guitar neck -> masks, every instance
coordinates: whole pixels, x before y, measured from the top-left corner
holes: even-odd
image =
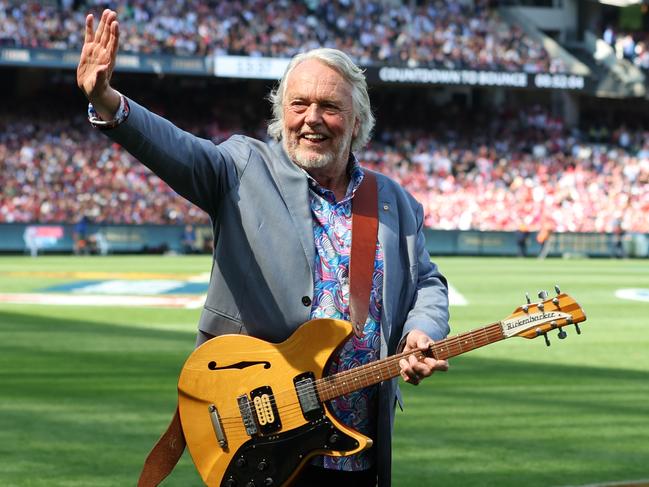
[[[427,348],[406,352],[322,378],[316,381],[317,391],[321,400],[326,401],[398,376],[400,372],[399,360],[414,355],[419,361],[429,355],[438,360],[444,360],[507,338],[503,334],[501,322],[497,322],[478,329],[461,334],[436,342]]]

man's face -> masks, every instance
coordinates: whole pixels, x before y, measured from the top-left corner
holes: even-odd
[[[291,73],[287,81],[283,107],[284,115],[283,137],[284,145],[291,160],[305,169],[316,168],[335,168],[346,167],[351,147],[351,139],[358,134],[359,121],[353,112],[352,87],[338,72],[317,60],[310,59],[298,65]]]

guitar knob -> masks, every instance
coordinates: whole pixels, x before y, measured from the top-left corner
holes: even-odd
[[[334,445],[339,441],[340,437],[337,433],[333,433],[329,438],[329,443],[333,445]]]
[[[274,480],[272,479],[274,478],[268,477],[264,480],[264,485],[268,487],[269,487],[274,485]]]
[[[234,478],[230,477],[224,483],[225,487],[235,487],[237,486],[237,482]]]
[[[243,457],[239,457],[236,461],[236,466],[239,468],[243,468],[247,466],[247,462],[245,458]]]
[[[558,334],[558,338],[561,339],[565,339],[567,336],[566,330],[562,329],[561,328]]]
[[[268,467],[268,463],[266,460],[262,460],[258,463],[257,468],[259,471],[263,471],[267,469]]]
[[[245,485],[245,487],[256,487],[256,484],[252,480],[248,482]]]

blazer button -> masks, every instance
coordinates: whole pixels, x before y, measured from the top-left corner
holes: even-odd
[[[301,300],[302,304],[306,307],[310,306],[312,302],[310,297],[306,296],[303,296]]]

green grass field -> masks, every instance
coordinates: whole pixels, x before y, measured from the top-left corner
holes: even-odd
[[[450,372],[436,375],[417,387],[404,385],[405,412],[398,414],[394,442],[394,486],[564,486],[649,479],[649,302],[619,300],[614,293],[619,288],[649,288],[649,261],[444,258],[436,260],[453,285],[468,301],[468,305],[451,307],[453,334],[503,319],[524,301],[524,291],[551,290],[556,282],[582,305],[589,317],[578,337],[570,326],[567,340],[558,340],[553,332],[552,346],[547,348],[542,340],[510,339],[452,359]],[[179,369],[192,349],[199,309],[173,309],[28,305],[0,303],[0,486],[134,486],[144,457],[169,420],[176,402],[175,386]],[[73,272],[177,274],[186,277],[210,271],[210,257],[0,257],[0,293],[34,292],[58,284],[81,279]],[[187,454],[164,486],[202,485]]]

